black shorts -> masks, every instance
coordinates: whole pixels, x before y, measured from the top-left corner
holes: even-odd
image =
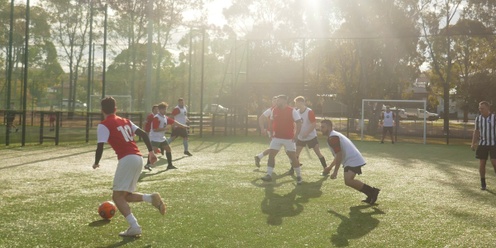
[[[391,135],[393,131],[393,127],[383,127],[383,133],[385,133],[389,132]]]
[[[313,148],[317,145],[318,145],[318,141],[317,137],[314,138],[308,141],[302,141],[298,139],[297,138],[296,145],[296,146],[301,147],[307,146],[312,149]]]
[[[347,166],[344,167],[344,172],[353,171],[354,173],[359,175],[363,173],[362,172],[361,167],[365,165],[366,164],[359,166],[355,167]]]
[[[483,160],[487,160],[490,155],[491,160],[492,159],[496,159],[496,146],[478,146],[476,152],[476,158],[479,159]]]
[[[159,142],[151,141],[151,145],[156,148],[160,148],[165,147],[169,145],[168,141],[166,140],[167,141]]]
[[[186,129],[184,128],[179,127],[175,127],[172,129],[171,136],[172,137],[180,137],[184,138],[188,137],[188,134]]]

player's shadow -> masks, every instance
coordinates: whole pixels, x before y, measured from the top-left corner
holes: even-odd
[[[386,214],[379,209],[375,207],[371,207],[368,205],[360,205],[356,206],[350,207],[349,217],[336,212],[331,209],[327,211],[332,214],[341,219],[341,222],[337,229],[337,232],[331,236],[330,240],[333,245],[337,247],[343,247],[349,245],[349,240],[361,238],[377,227],[380,221],[373,217],[373,215],[382,214]],[[363,212],[361,211],[365,209],[371,209],[374,211]]]
[[[303,203],[308,203],[309,199],[321,197],[323,193],[321,189],[324,182],[327,180],[328,176],[323,176],[323,177],[318,180],[319,181],[311,182],[305,182],[305,180],[302,184],[295,188],[297,192],[297,195],[300,196],[297,201]]]
[[[117,243],[106,246],[102,246],[102,247],[107,248],[114,248],[123,246],[128,244],[129,243],[133,242],[138,239],[140,238],[138,237],[124,237],[123,236],[122,241],[118,242]]]
[[[99,219],[101,220],[94,221],[88,224],[88,226],[93,227],[98,227],[106,225],[110,223],[112,221],[104,219]]]
[[[285,217],[291,217],[299,215],[304,209],[303,205],[296,200],[297,193],[296,192],[296,188],[290,192],[284,195],[281,195],[274,192],[275,184],[267,184],[265,187],[265,196],[261,203],[261,207],[262,213],[267,214],[267,224],[272,225],[281,225]]]

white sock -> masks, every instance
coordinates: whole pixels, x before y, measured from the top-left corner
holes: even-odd
[[[274,168],[272,167],[267,167],[267,174],[271,176],[273,172]]]
[[[294,172],[295,171],[297,176],[300,177],[301,177],[301,167],[296,167],[298,168],[294,168]]]
[[[139,227],[137,220],[132,213],[127,216],[126,217],[127,222],[128,222],[131,227]]]
[[[262,159],[264,156],[263,152],[259,154],[256,156],[260,159]]]
[[[152,198],[151,194],[143,194],[143,201],[150,203],[152,203]]]

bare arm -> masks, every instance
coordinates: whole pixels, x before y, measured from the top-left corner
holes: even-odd
[[[480,131],[478,130],[474,130],[472,140],[471,149],[474,150],[475,150],[478,144],[480,137]]]

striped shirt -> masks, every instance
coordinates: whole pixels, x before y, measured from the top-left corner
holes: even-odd
[[[480,134],[479,143],[480,146],[495,146],[496,144],[495,114],[490,114],[489,116],[485,117],[481,115],[478,115],[475,120],[475,130],[478,130]]]

